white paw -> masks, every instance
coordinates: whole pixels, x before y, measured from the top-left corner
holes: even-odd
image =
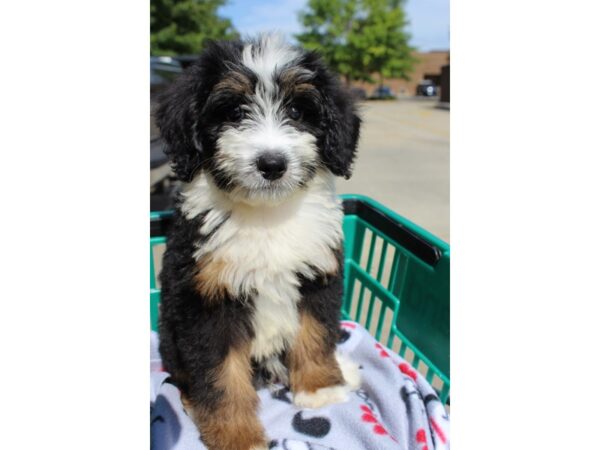
[[[311,393],[304,391],[299,392],[294,395],[294,404],[299,407],[304,408],[314,408],[312,409],[320,408],[327,405],[345,402],[348,398],[348,394],[350,390],[349,386],[345,385],[339,385],[335,386],[317,389],[315,392]]]
[[[340,353],[336,352],[336,358],[344,379],[345,385],[338,385],[319,389],[312,393],[301,391],[294,395],[293,401],[296,406],[303,408],[320,408],[327,405],[344,402],[348,400],[348,395],[351,390],[355,390],[359,388],[361,384],[361,378],[358,365],[345,355]]]
[[[250,450],[269,450],[268,446],[264,445],[265,446],[261,445],[262,446],[254,446],[249,449]]]
[[[354,362],[348,357],[342,353],[336,352],[336,358],[344,379],[350,390],[355,390],[360,388],[361,382],[361,378],[359,369],[358,365]]]

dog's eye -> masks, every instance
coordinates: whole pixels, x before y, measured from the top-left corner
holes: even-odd
[[[237,106],[230,111],[228,115],[228,119],[231,121],[236,122],[240,121],[243,117],[244,116],[244,112],[241,106]]]
[[[293,120],[298,120],[302,117],[302,113],[300,109],[296,106],[294,105],[290,107],[288,113],[289,117]]]

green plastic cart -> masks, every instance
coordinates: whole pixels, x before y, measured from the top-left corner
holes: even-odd
[[[449,287],[450,261],[449,246],[428,232],[368,197],[357,195],[342,195],[345,216],[343,226],[345,238],[345,287],[341,318],[357,321],[366,327],[376,339],[399,354],[421,372],[439,393],[442,401],[449,403],[450,384],[449,369]],[[172,212],[151,212],[151,240],[150,247],[151,327],[156,331],[160,296],[155,270],[170,222]]]

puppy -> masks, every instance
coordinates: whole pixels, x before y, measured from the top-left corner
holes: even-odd
[[[350,96],[316,54],[291,47],[279,35],[264,35],[246,42],[213,42],[163,96],[155,115],[176,175],[185,183],[176,209],[174,224],[168,239],[161,276],[160,350],[165,368],[181,392],[186,411],[200,431],[201,438],[209,449],[234,450],[267,449],[267,438],[257,416],[258,397],[255,389],[260,378],[289,385],[296,405],[313,408],[345,400],[348,391],[359,386],[358,369],[348,361],[341,361],[335,352],[343,286],[342,227],[343,212],[334,190],[334,176],[350,177],[361,123]]]

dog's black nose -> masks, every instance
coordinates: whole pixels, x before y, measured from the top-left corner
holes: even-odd
[[[265,153],[258,158],[257,163],[257,167],[263,177],[264,178],[271,181],[281,178],[287,169],[287,162],[284,155],[276,153]]]

